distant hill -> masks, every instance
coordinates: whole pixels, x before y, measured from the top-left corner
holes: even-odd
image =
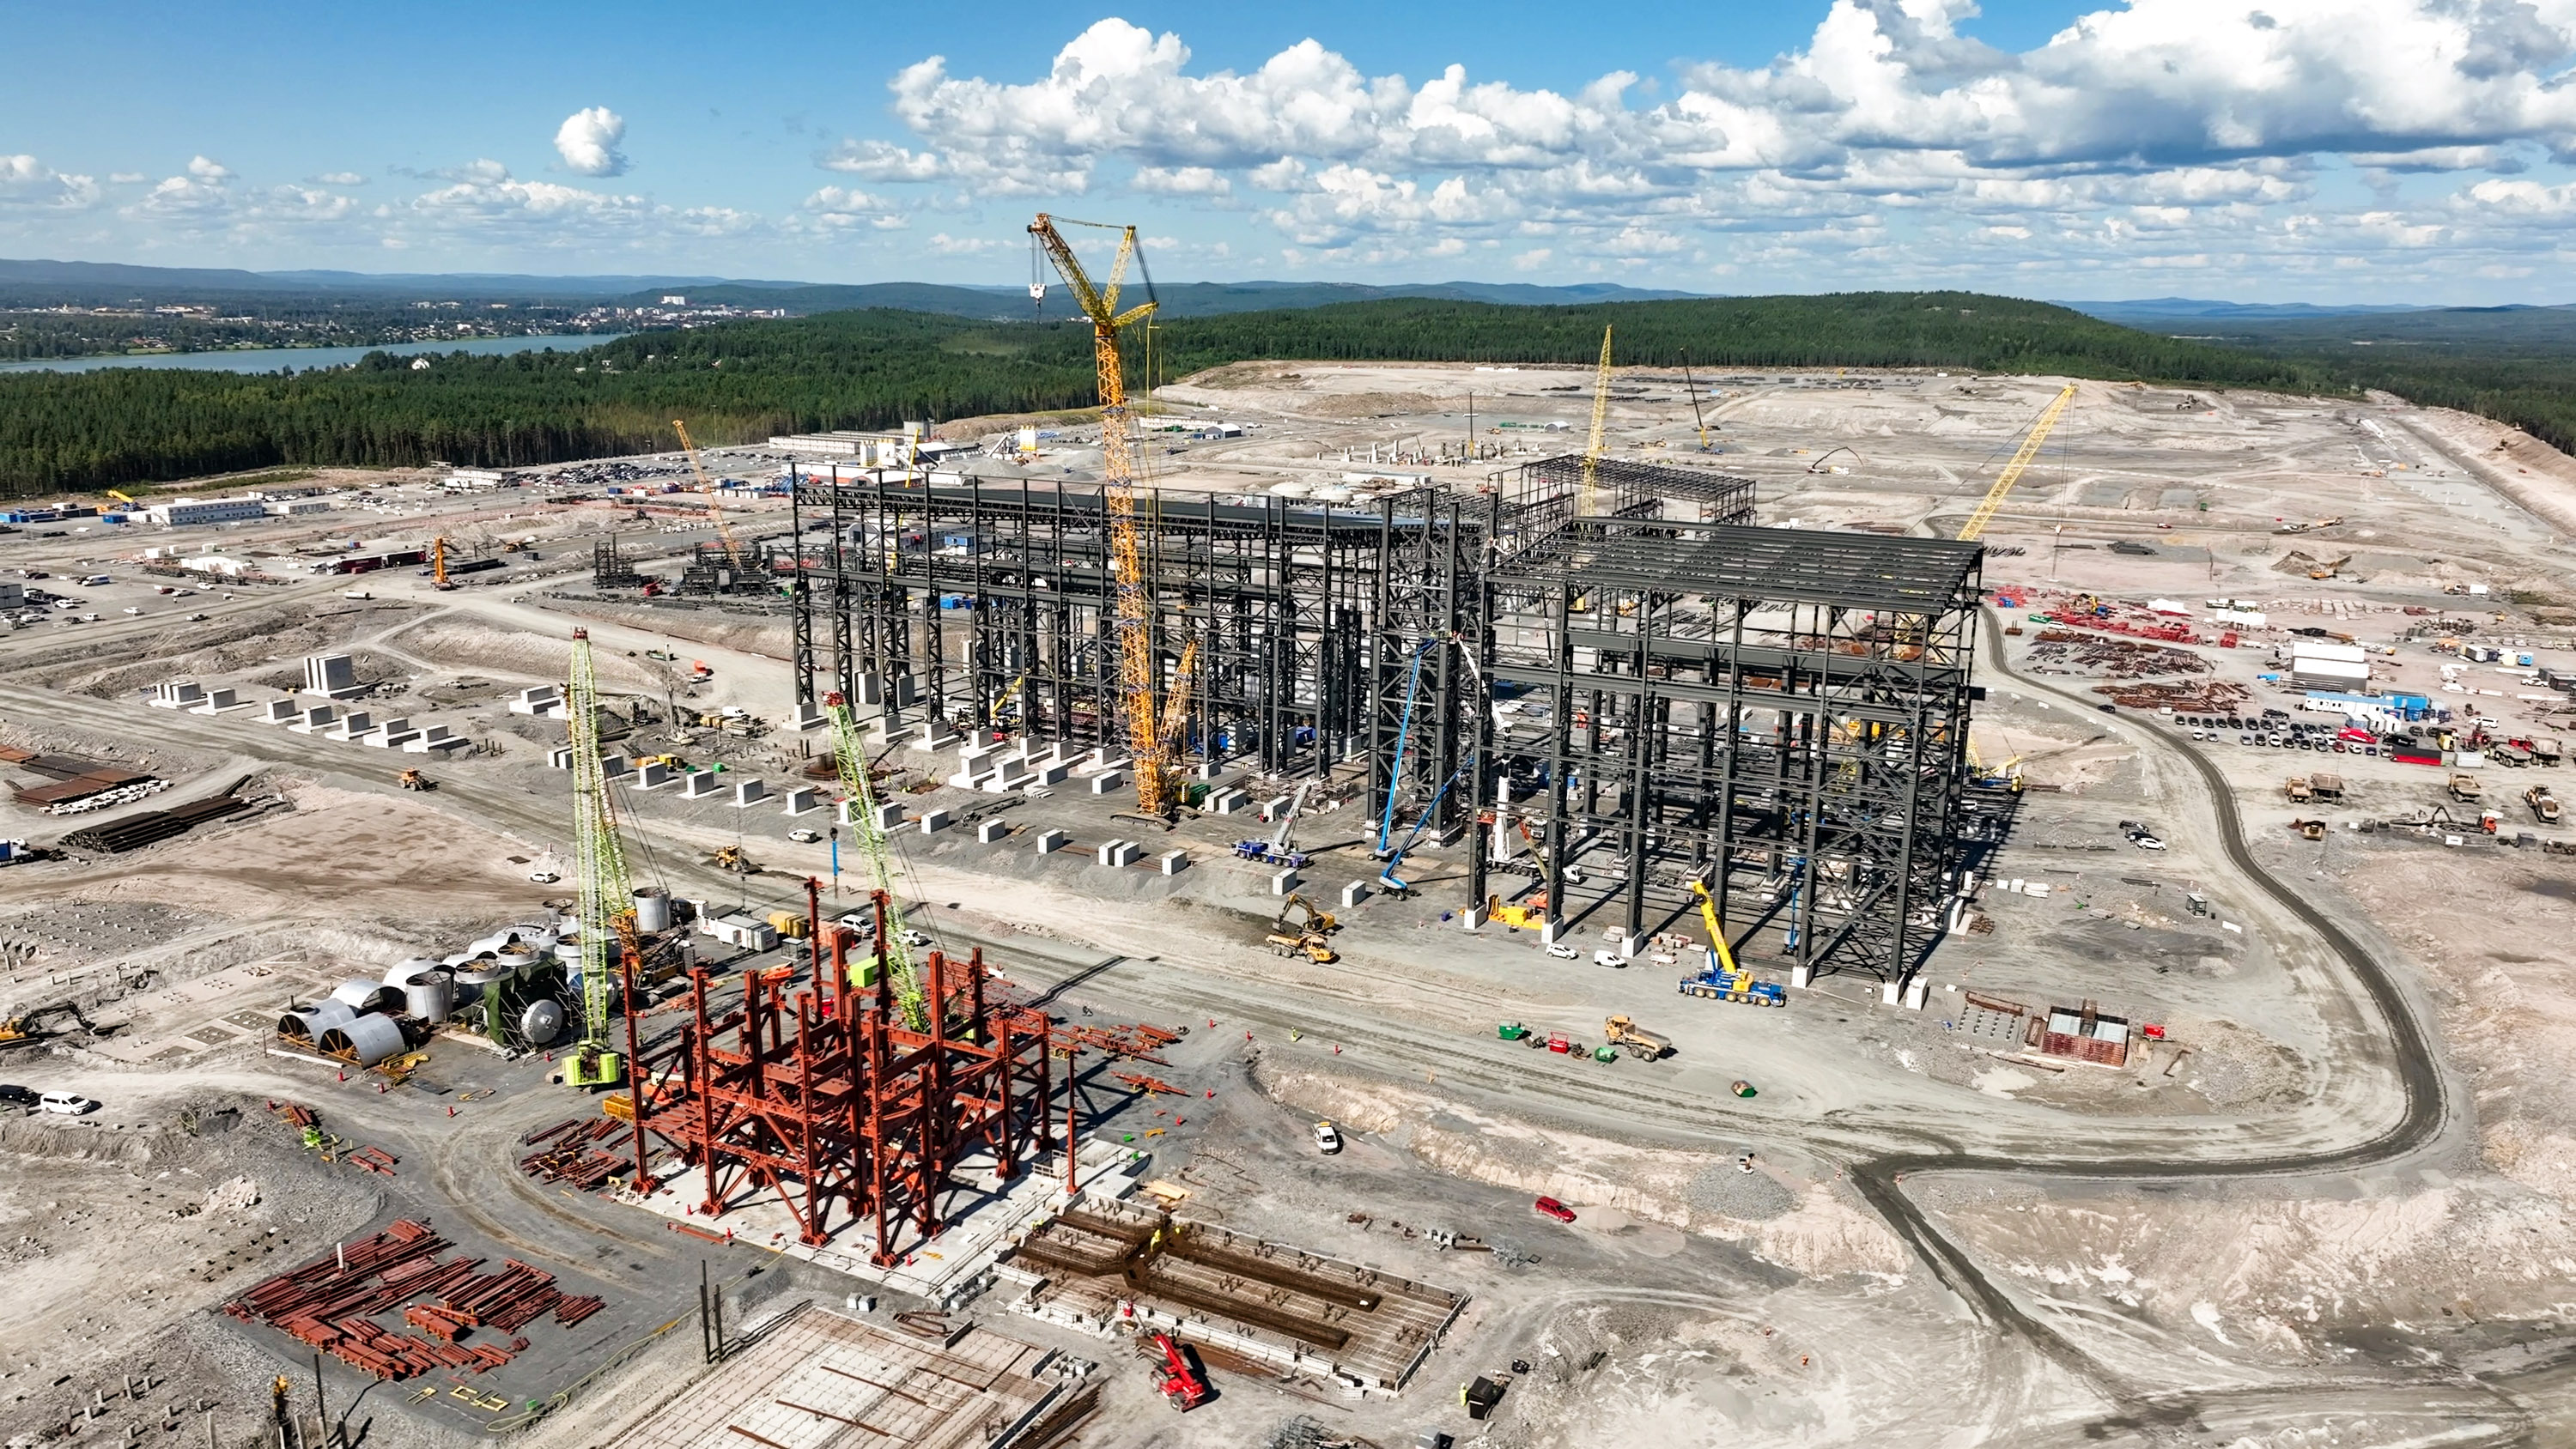
[[[74,261],[0,259],[0,301],[19,305],[205,302],[219,298],[309,296],[396,301],[478,299],[648,305],[677,292],[700,304],[786,309],[795,315],[880,307],[990,320],[1027,320],[1033,309],[1024,287],[900,282],[849,284],[671,275],[379,274],[331,270],[259,271],[210,268],[174,268]],[[1155,290],[1164,315],[1174,317],[1285,309],[1400,297],[1547,305],[1684,298],[1693,294],[1597,283],[1555,287],[1526,284],[1459,282],[1374,286],[1350,283],[1253,281],[1177,283]],[[1045,313],[1060,318],[1070,304],[1064,288],[1051,287]],[[1130,295],[1142,300],[1142,284],[1131,284]]]
[[[2102,301],[2057,301],[2058,305],[2095,317],[2128,325],[2153,326],[2180,319],[2282,320],[2400,313],[2435,309],[2421,304],[2352,304],[2248,303],[2175,297]]]

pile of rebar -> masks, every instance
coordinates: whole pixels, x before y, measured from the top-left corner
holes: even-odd
[[[2252,696],[2250,689],[2231,681],[2205,680],[2186,684],[2145,682],[2097,685],[2093,689],[2121,707],[2149,711],[2168,708],[2180,714],[2223,715],[2238,711]]]
[[[2051,627],[2041,632],[2029,651],[2029,662],[2100,671],[2124,678],[2159,675],[2208,673],[2212,667],[2204,657],[2186,650]]]

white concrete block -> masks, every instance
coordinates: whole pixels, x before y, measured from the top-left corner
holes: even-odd
[[[1224,773],[1224,768],[1220,761],[1213,760],[1204,760],[1196,768],[1197,779],[1213,782],[1221,778]]]
[[[1039,832],[1034,841],[1034,853],[1043,856],[1063,847],[1067,841],[1066,832],[1060,829],[1048,829]]]
[[[754,778],[735,782],[733,792],[733,805],[737,808],[747,808],[760,802],[766,798],[766,786],[764,781]]]
[[[355,741],[374,729],[369,712],[353,711],[347,715],[332,729],[326,732],[326,738],[342,741]]]
[[[1186,851],[1176,849],[1164,853],[1157,858],[1161,875],[1168,877],[1176,875],[1189,867],[1190,859]]]
[[[973,769],[964,769],[945,777],[945,782],[953,788],[969,790],[980,790],[987,779],[992,777],[987,773],[981,773]]]
[[[1117,772],[1108,772],[1093,777],[1090,784],[1090,792],[1095,795],[1106,795],[1114,792],[1120,788],[1124,779],[1123,775]]]
[[[905,811],[901,802],[878,802],[875,807],[875,825],[880,830],[893,830],[905,823]]]
[[[1339,906],[1345,910],[1355,907],[1367,896],[1367,883],[1363,881],[1352,881],[1343,886],[1338,895]]]
[[[196,682],[187,680],[165,681],[155,686],[154,694],[146,703],[153,707],[175,709],[192,707],[204,699],[204,691]]]
[[[672,774],[668,766],[658,762],[648,762],[639,769],[635,788],[647,791],[658,788],[670,782]],[[563,767],[569,769],[569,758]],[[564,753],[568,758],[570,751],[566,750]]]
[[[269,701],[259,706],[254,718],[258,722],[266,724],[287,724],[301,718],[301,712],[291,698]]]
[[[1481,903],[1467,906],[1458,913],[1456,919],[1463,929],[1471,932],[1477,929],[1488,919],[1485,907]]]
[[[1295,868],[1286,868],[1273,873],[1270,880],[1270,894],[1283,897],[1293,892],[1301,878]]]
[[[716,772],[711,770],[701,770],[684,775],[683,798],[701,798],[716,795],[725,783]]]
[[[1903,993],[1903,1003],[1906,1009],[1917,1011],[1925,1009],[1927,1003],[1929,983],[1918,976],[1908,982]]]
[[[885,695],[883,678],[873,674],[861,674],[854,677],[855,694],[851,703],[862,706],[882,706]]]
[[[422,754],[439,753],[465,748],[469,742],[463,738],[453,735],[445,725],[430,725],[421,737],[407,742],[402,747],[405,752]]]
[[[784,813],[791,817],[808,813],[817,806],[817,786],[798,786],[789,788],[784,797]]]
[[[1206,808],[1211,814],[1230,815],[1244,809],[1250,802],[1249,795],[1238,789],[1227,788],[1216,791],[1208,798]]]
[[[613,779],[629,774],[632,770],[632,763],[625,755],[607,755],[602,758],[602,766],[605,777]]]
[[[949,812],[942,808],[932,808],[924,812],[920,818],[920,830],[925,835],[930,835],[946,828],[952,823]]]
[[[304,709],[299,719],[287,726],[291,732],[309,734],[325,730],[333,723],[335,712],[331,706],[323,705]]]
[[[977,836],[978,843],[991,844],[1002,840],[1009,834],[1010,828],[1008,822],[1000,819],[988,819],[978,823]]]
[[[1275,823],[1288,807],[1292,797],[1284,794],[1269,799],[1261,803],[1258,815],[1259,820],[1263,823]]]
[[[821,706],[813,704],[798,705],[791,725],[794,731],[802,733],[824,728],[828,723],[828,717]]]
[[[997,746],[969,743],[960,747],[957,752],[957,761],[961,770],[982,773],[994,767],[999,763],[989,764],[1000,752]]]
[[[388,721],[364,738],[361,743],[369,747],[380,748],[391,748],[418,734],[411,728],[409,720],[405,718]]]
[[[1061,783],[1068,777],[1070,766],[1061,761],[1032,762],[1036,768],[1031,783],[1050,787]]]
[[[1101,846],[1099,864],[1114,867],[1123,867],[1133,864],[1141,855],[1141,846],[1133,841],[1116,840]]]
[[[1899,1003],[1901,989],[1899,983],[1893,982],[1882,983],[1882,1004],[1896,1007]]]
[[[1034,780],[1034,776],[1015,768],[1006,768],[987,778],[980,787],[985,793],[1000,794],[1014,793]]]
[[[1642,958],[1648,950],[1648,944],[1644,935],[1622,934],[1616,938],[1614,948],[1620,955],[1632,961]]]

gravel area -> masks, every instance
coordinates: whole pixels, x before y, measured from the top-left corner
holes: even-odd
[[[1762,1171],[1745,1172],[1731,1162],[1709,1167],[1690,1180],[1684,1194],[1693,1207],[1745,1221],[1761,1221],[1784,1215],[1796,1206],[1798,1199],[1793,1192]]]

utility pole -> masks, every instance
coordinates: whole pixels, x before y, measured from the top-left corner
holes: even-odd
[[[2062,549],[2063,524],[2054,526],[2049,582],[2054,583],[2058,581],[2058,562]]]

